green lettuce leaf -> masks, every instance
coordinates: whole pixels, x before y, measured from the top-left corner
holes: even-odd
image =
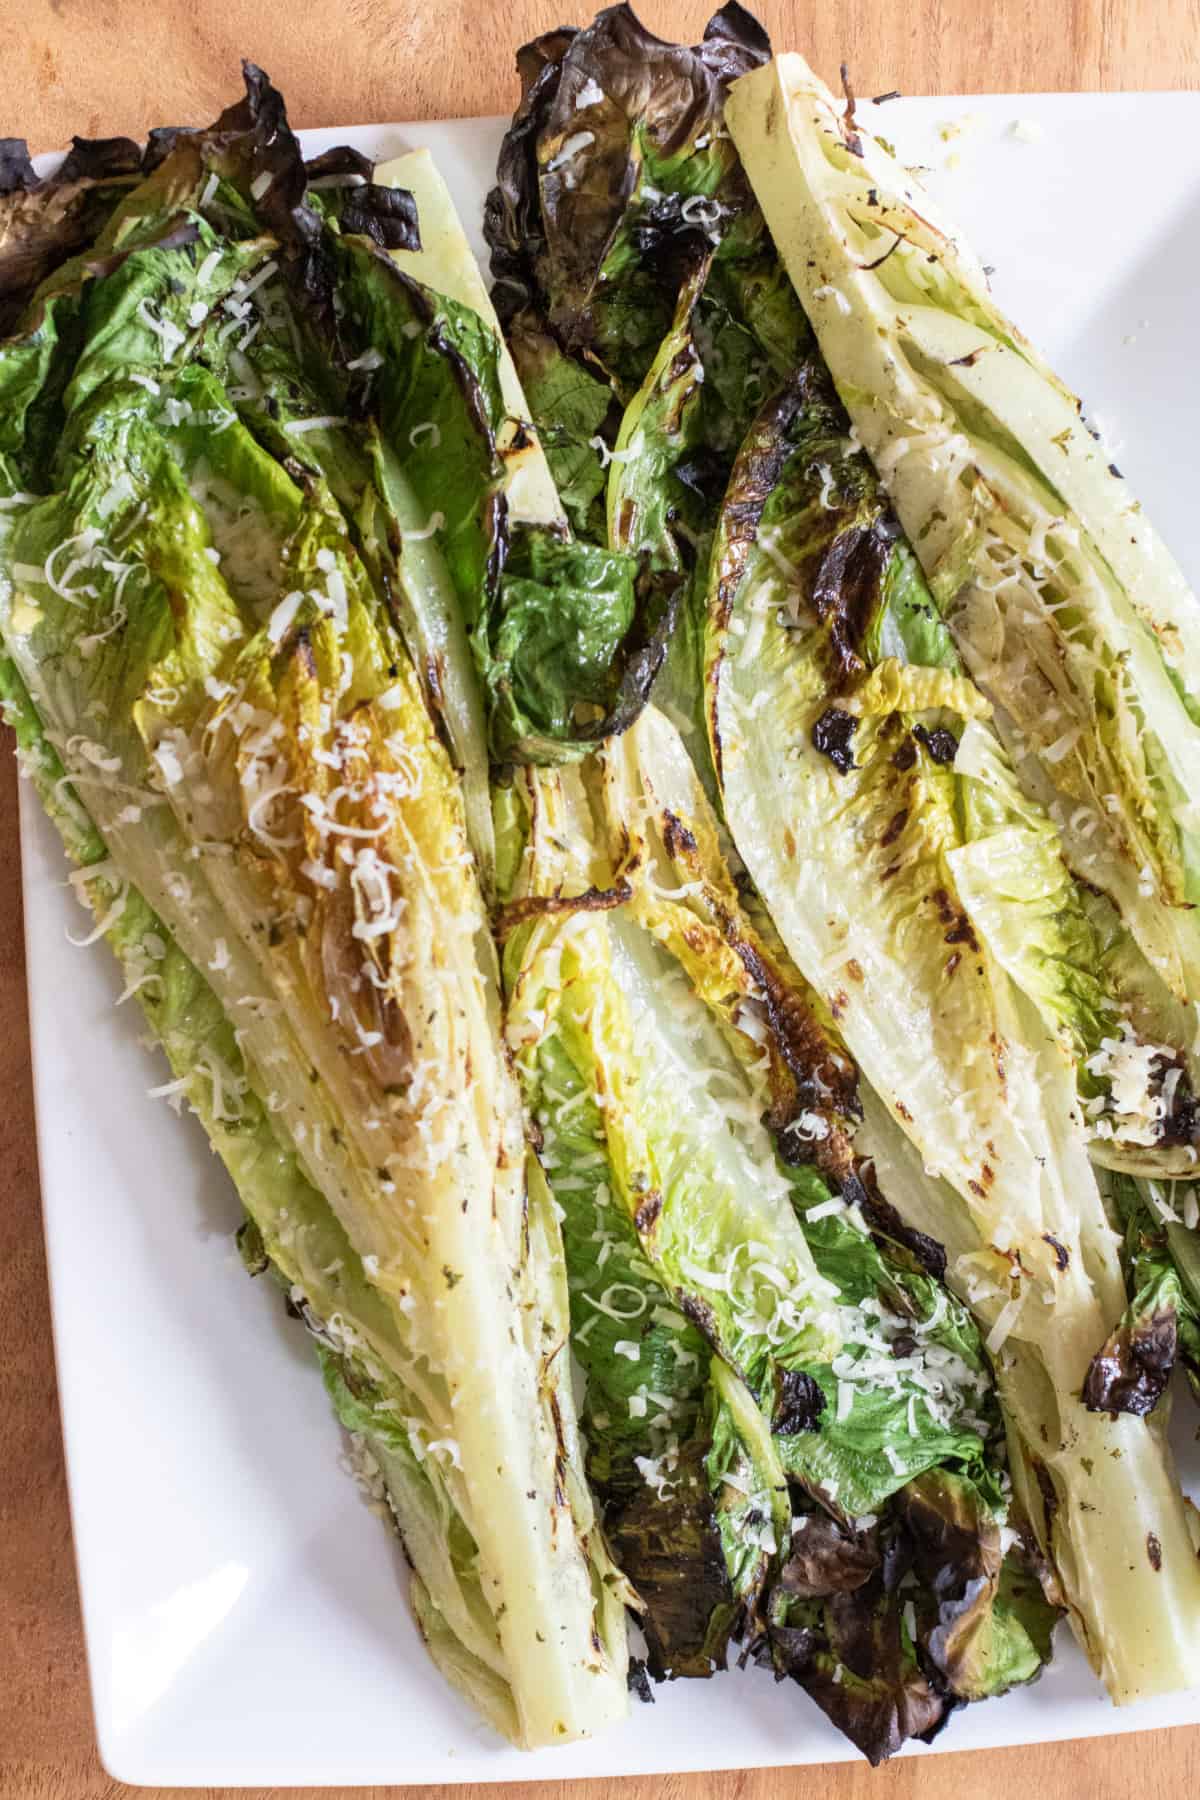
[[[604,499],[606,479],[599,447],[605,443],[604,430],[615,402],[609,384],[560,348],[553,336],[530,322],[513,340],[512,348],[532,416],[539,423],[541,439],[556,489],[576,535],[588,542],[605,542]]]

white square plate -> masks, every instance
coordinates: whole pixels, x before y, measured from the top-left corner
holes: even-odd
[[[163,1068],[141,1045],[134,1007],[115,1012],[116,966],[98,949],[81,955],[63,942],[83,917],[64,887],[61,847],[27,791],[22,796],[24,895],[39,1146],[63,1420],[97,1731],[106,1767],[124,1781],[160,1785],[427,1783],[615,1775],[840,1760],[855,1754],[799,1689],[754,1671],[659,1689],[653,1713],[634,1702],[628,1722],[599,1741],[525,1755],[499,1744],[431,1669],[406,1606],[404,1559],[339,1464],[339,1440],[303,1329],[287,1321],[275,1289],[249,1286],[232,1246],[240,1206],[195,1121],[181,1122],[145,1094]],[[1200,516],[1194,436],[1200,413],[1195,297],[1200,288],[1200,94],[913,99],[862,110],[910,162],[934,167],[929,183],[995,272],[996,294],[1093,410],[1137,491],[1193,579],[1200,582]],[[1062,1631],[1055,1667],[1033,1688],[958,1714],[935,1748],[966,1749],[1185,1723],[1200,1717],[1196,1694],[1115,1711]],[[503,122],[474,121],[306,133],[308,154],[345,140],[380,158],[423,143],[432,149],[476,243]],[[1189,1444],[1189,1479],[1200,1482],[1200,1460]]]

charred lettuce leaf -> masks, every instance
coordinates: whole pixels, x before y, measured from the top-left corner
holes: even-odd
[[[485,214],[498,310],[552,461],[572,497],[570,508],[577,530],[605,542],[605,524],[598,502],[611,448],[621,427],[616,463],[636,461],[638,482],[661,481],[660,506],[676,505],[698,479],[717,496],[706,451],[684,469],[681,486],[665,482],[668,465],[683,460],[678,449],[659,448],[657,474],[642,476],[643,458],[628,446],[624,409],[641,413],[647,402],[639,393],[677,324],[683,289],[695,294],[714,257],[738,264],[739,275],[722,284],[713,278],[713,304],[705,307],[706,340],[727,377],[720,391],[725,403],[743,407],[741,379],[762,356],[747,323],[752,311],[781,348],[789,330],[808,331],[790,288],[779,271],[720,121],[728,82],[770,53],[766,38],[748,14],[732,4],[714,16],[700,45],[690,49],[653,38],[624,6],[607,9],[586,32],[549,34],[519,53],[525,93],[501,152],[498,177]],[[664,556],[661,539],[613,535],[611,492],[607,541],[662,565],[682,566],[679,554]],[[718,387],[714,385],[708,430],[713,445],[732,434],[715,426]]]
[[[706,1475],[707,1439],[699,1436],[684,1444],[673,1458],[671,1475],[652,1485],[643,1482],[623,1503],[609,1504],[604,1512],[605,1528],[612,1553],[635,1591],[647,1646],[646,1666],[655,1680],[708,1677],[726,1666],[727,1646],[739,1613],[736,1591],[717,1523],[717,1511]]]
[[[1109,1193],[1124,1225],[1124,1257],[1130,1301],[1124,1316],[1091,1363],[1083,1390],[1085,1404],[1094,1411],[1143,1415],[1152,1411],[1165,1394],[1176,1364],[1183,1368],[1194,1397],[1200,1400],[1200,1259],[1196,1247],[1197,1193],[1192,1183],[1167,1184],[1115,1174],[1109,1177]]]
[[[918,1592],[914,1601],[915,1637],[926,1662],[956,1698],[973,1702],[1037,1678],[1050,1654],[1052,1633],[1059,1614],[1046,1600],[1031,1566],[1016,1543],[1005,1558],[1000,1526],[972,1483],[945,1469],[936,1469],[914,1480],[897,1499],[896,1512],[908,1535]]]
[[[0,336],[8,336],[33,292],[54,270],[94,241],[119,199],[139,180],[142,169],[142,150],[129,139],[86,140],[76,137],[69,153],[52,176],[40,179],[34,170],[24,139],[0,139]]]
[[[997,1521],[967,1480],[935,1469],[901,1489],[885,1518],[848,1526],[815,1511],[801,1514],[768,1602],[765,1630],[750,1648],[756,1659],[798,1682],[874,1765],[895,1753],[910,1736],[928,1742],[944,1728],[956,1708],[1037,1678],[1049,1656],[1056,1615],[1020,1554],[1002,1556]]]
[[[874,1766],[896,1752],[910,1736],[929,1741],[944,1725],[953,1706],[921,1667],[898,1585],[907,1570],[903,1537],[894,1524],[850,1531],[819,1514],[802,1515],[770,1600],[767,1629],[753,1647],[757,1660],[774,1669],[777,1679],[794,1678]]]
[[[497,179],[484,215],[499,308],[506,329],[519,340],[523,310],[546,322],[565,351],[595,362],[614,383],[623,402],[631,398],[670,322],[676,292],[685,271],[746,205],[747,186],[721,121],[730,82],[768,57],[770,44],[754,19],[735,3],[714,14],[699,45],[689,48],[664,42],[645,29],[627,5],[609,7],[585,31],[550,33],[524,48],[517,59],[525,91],[501,153]]]
[[[725,243],[699,257],[679,289],[672,323],[638,391],[621,418],[606,485],[608,541],[635,551],[653,568],[671,572],[683,583],[679,617],[668,660],[657,687],[657,704],[688,729],[691,751],[713,800],[717,797],[705,754],[701,712],[704,623],[713,533],[737,452],[764,393],[773,393],[811,353],[810,329],[785,281],[759,216],[752,211],[741,219],[739,254],[733,255]]]

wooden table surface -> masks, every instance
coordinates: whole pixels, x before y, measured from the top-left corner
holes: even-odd
[[[0,133],[26,135],[35,150],[61,145],[72,135],[140,134],[155,123],[205,123],[239,90],[238,59],[247,54],[266,68],[285,94],[298,126],[499,112],[514,101],[513,52],[523,39],[562,20],[552,0],[266,0],[0,0]],[[29,1077],[13,762],[6,755],[0,766],[0,999],[0,1165],[7,1174],[0,1219],[0,1800],[98,1800],[127,1791],[102,1771],[94,1750],[57,1414]],[[828,78],[846,58],[860,93],[1200,87],[1200,0],[837,0],[809,7],[794,0],[765,0],[759,8],[778,48],[800,47]],[[832,1800],[988,1800],[1036,1794],[1039,1800],[1125,1800],[1132,1793],[1168,1800],[1200,1789],[1200,1726],[1188,1729],[986,1754],[916,1757],[875,1773],[863,1766],[507,1788],[515,1800],[776,1800],[803,1795]],[[699,0],[643,0],[642,17],[665,37],[698,35],[709,9]],[[436,1794],[474,1800],[482,1789],[436,1789]]]

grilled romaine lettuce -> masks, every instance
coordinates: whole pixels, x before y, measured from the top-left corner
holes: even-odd
[[[584,1372],[588,1466],[615,1554],[640,1597],[654,1674],[705,1675],[724,1664],[731,1635],[780,1675],[792,1674],[873,1761],[940,1727],[953,1706],[1036,1675],[1047,1652],[1053,1612],[1015,1565],[1002,1576],[1001,1535],[1007,1509],[1002,1431],[986,1360],[969,1314],[941,1285],[938,1246],[905,1231],[848,1141],[858,1107],[853,1065],[777,945],[752,924],[720,855],[717,826],[678,733],[652,707],[593,764],[555,774],[527,769],[496,794],[512,894],[501,914],[511,1044],[536,1126],[540,1160],[563,1221],[576,1353]],[[1008,1584],[1025,1594],[1032,1637],[1010,1615]],[[817,1573],[805,1558],[816,1542],[829,1545]]]
[[[1086,1412],[1079,1398],[1093,1353],[1116,1326],[1126,1305],[1117,1242],[1087,1158],[1076,1071],[1096,1072],[1097,1117],[1121,1098],[1099,1058],[1117,1015],[1089,936],[1096,928],[1072,882],[1054,883],[1053,829],[1036,805],[1009,805],[1003,820],[1008,888],[982,879],[1007,770],[987,699],[961,669],[955,646],[868,464],[851,442],[824,365],[812,357],[762,410],[739,454],[713,547],[706,680],[711,749],[732,837],[791,955],[827,1001],[865,1077],[920,1153],[928,1191],[901,1210],[942,1242],[958,1241],[950,1278],[976,1309],[993,1352],[1020,1365],[1020,1378],[1001,1382],[1016,1452],[1045,1475],[1043,1504],[1031,1476],[1022,1485],[1045,1552],[1054,1555],[1083,1640],[1118,1698],[1189,1682],[1200,1641],[1200,1591],[1184,1507],[1160,1438],[1129,1421],[1117,1463],[1101,1447],[1114,1436]],[[1178,1581],[1166,1592],[1152,1560],[1117,1565],[1115,1550],[1152,1505],[1156,1543],[1169,1534]],[[1095,1044],[1096,1056],[1073,1063],[1073,1031]],[[1161,1617],[1143,1632],[1125,1628],[1157,1605]],[[1056,1036],[1024,997],[1033,990]]]
[[[84,884],[173,1065],[173,1088],[197,1109],[236,1180],[248,1211],[247,1260],[273,1266],[320,1342],[327,1382],[343,1420],[368,1437],[414,1565],[417,1614],[437,1662],[517,1743],[553,1743],[590,1733],[625,1711],[624,1591],[595,1528],[574,1419],[560,1235],[539,1182],[527,1185],[523,1115],[503,1047],[486,911],[458,783],[387,600],[407,543],[438,538],[452,583],[477,580],[489,496],[502,505],[503,464],[482,395],[498,395],[498,346],[478,318],[391,265],[378,240],[416,243],[407,198],[369,183],[329,188],[338,159],[323,159],[318,212],[277,93],[250,68],[247,99],[207,133],[182,136],[142,183],[125,187],[91,243],[30,295],[1,354],[4,687],[48,802],[89,875]],[[440,418],[457,475],[446,515],[414,524],[388,478],[392,463],[420,501],[415,433]],[[462,524],[441,538],[452,503]]]

